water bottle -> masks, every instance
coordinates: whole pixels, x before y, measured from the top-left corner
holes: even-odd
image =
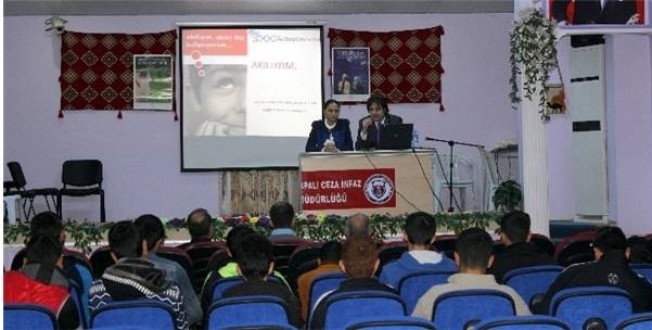
[[[412,148],[419,148],[420,144],[419,141],[419,137],[418,133],[416,129],[413,129],[412,136],[412,145],[411,143]]]

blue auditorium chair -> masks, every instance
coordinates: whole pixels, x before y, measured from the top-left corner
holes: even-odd
[[[206,323],[209,329],[224,329],[238,327],[243,327],[249,329],[254,328],[282,326],[283,327],[291,327],[289,320],[288,309],[286,303],[280,298],[272,296],[255,295],[253,296],[246,296],[223,298],[213,303],[209,309],[206,319]]]
[[[632,302],[629,294],[624,290],[616,287],[606,286],[588,286],[565,289],[558,292],[553,296],[550,305],[549,314],[562,320],[571,326],[572,329],[582,329],[588,321],[604,322],[608,329],[613,329],[618,321],[632,315]]]
[[[359,319],[370,320],[376,319],[381,320],[389,316],[407,316],[405,304],[399,295],[388,292],[372,290],[364,291],[361,290],[331,294],[325,298],[326,309],[324,325],[325,329],[343,329],[348,325]]]
[[[642,313],[634,314],[625,319],[618,323],[615,329],[618,330],[647,330],[652,329],[652,312],[648,312],[646,313]]]
[[[540,266],[532,266],[515,269],[505,274],[503,281],[505,283],[516,291],[523,299],[526,303],[530,304],[533,297],[538,294],[545,294],[559,273],[563,271],[563,267],[555,265],[542,265]]]
[[[570,326],[561,320],[550,316],[540,315],[525,315],[521,316],[516,316],[500,317],[487,319],[479,323],[475,326],[475,330],[571,330]]]
[[[58,329],[58,327],[55,315],[49,310],[41,306],[29,304],[5,304],[3,313],[4,317],[4,329],[9,330],[40,329],[38,330]]]
[[[347,326],[345,330],[436,330],[436,329],[433,323],[423,319],[414,317],[404,316],[387,316],[379,319],[376,317],[370,320],[365,318],[357,320],[353,323]]]
[[[459,290],[443,293],[435,299],[431,319],[434,323],[437,329],[464,329],[469,323],[478,322],[488,318],[502,316],[511,316],[516,314],[514,300],[506,293],[498,290],[488,289],[470,289],[466,290]]]
[[[400,295],[406,304],[408,314],[411,314],[418,301],[424,294],[428,290],[435,285],[445,284],[450,276],[455,273],[452,271],[420,271],[418,272],[410,273],[400,279],[398,285],[397,289]]]
[[[636,272],[637,273],[643,276],[649,280],[651,283],[652,281],[652,264],[630,264],[630,268]]]
[[[164,303],[147,299],[137,299],[139,300],[121,301],[115,301],[101,307],[94,312],[91,321],[92,328],[105,327],[139,327],[155,329],[175,329],[175,318],[172,306]]]
[[[335,272],[333,273],[328,273],[317,276],[313,281],[310,288],[309,295],[308,314],[311,314],[313,310],[316,306],[320,297],[324,294],[339,288],[340,283],[347,279],[346,274],[342,272]]]

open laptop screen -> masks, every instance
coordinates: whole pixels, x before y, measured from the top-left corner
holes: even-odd
[[[411,148],[413,128],[413,124],[394,124],[385,126],[380,130],[380,139],[379,144],[377,149],[392,150],[398,150],[409,149]]]

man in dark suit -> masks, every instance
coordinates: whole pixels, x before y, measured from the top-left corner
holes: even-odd
[[[367,101],[366,105],[369,115],[364,117],[359,121],[359,125],[357,139],[355,144],[356,150],[370,150],[377,149],[379,144],[380,132],[382,128],[388,125],[402,124],[403,122],[401,117],[389,114],[389,110],[387,105],[387,101],[382,95],[372,95]]]
[[[637,0],[578,0],[574,1],[566,0],[553,0],[551,10],[553,18],[559,22],[565,22],[569,25],[594,24],[641,24],[642,17],[637,11]]]

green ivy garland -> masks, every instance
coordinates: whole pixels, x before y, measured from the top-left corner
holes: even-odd
[[[522,101],[521,96],[531,101],[538,101],[541,110],[539,111],[543,117],[547,117],[547,111],[545,106],[547,99],[545,85],[549,80],[551,72],[558,67],[555,32],[555,26],[538,8],[528,8],[520,12],[520,17],[513,22],[510,31],[510,55],[511,75],[510,80],[511,90],[509,95],[513,108]],[[523,95],[520,95],[517,80],[522,73],[523,83]]]

